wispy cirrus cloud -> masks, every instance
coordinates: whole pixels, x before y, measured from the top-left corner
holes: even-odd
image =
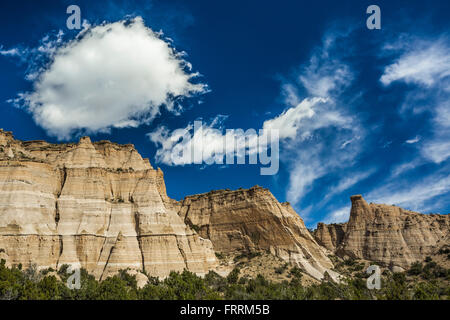
[[[388,46],[389,50],[394,49],[398,56],[393,63],[385,67],[380,80],[383,85],[389,86],[396,82],[412,85],[411,91],[405,96],[405,102],[400,110],[401,113],[405,114],[412,110],[416,116],[426,113],[432,114],[430,125],[432,132],[431,136],[411,139],[405,142],[409,144],[416,144],[420,150],[423,158],[438,164],[447,160],[450,156],[450,54],[450,37],[445,34],[436,39],[402,37],[395,45]]]
[[[444,79],[450,76],[450,60],[448,40],[444,37],[437,40],[414,39],[400,40],[402,45],[398,44],[389,48],[394,48],[404,50],[400,57],[398,57],[394,63],[385,67],[384,72],[380,79],[383,85],[387,86],[394,82],[399,81],[427,86],[428,87],[432,86]]]
[[[344,62],[343,55],[346,54],[336,47],[342,36],[347,38],[347,33],[327,33],[324,38],[322,44],[314,50],[309,61],[299,68],[291,80],[285,81],[282,86],[283,94],[286,103],[290,104],[302,101],[297,106],[293,106],[284,113],[287,117],[288,112],[301,108],[301,104],[305,101],[321,98],[323,102],[315,107],[308,117],[304,117],[298,126],[295,137],[290,144],[286,146],[284,158],[289,168],[289,183],[287,191],[287,200],[295,205],[299,204],[309,192],[313,190],[315,182],[322,177],[333,175],[342,188],[346,188],[357,182],[360,179],[341,179],[338,171],[352,166],[361,149],[359,141],[365,134],[356,116],[351,111],[352,107],[341,97],[352,84],[355,77],[351,67]],[[304,92],[303,98],[299,92]],[[308,210],[302,212],[306,215]]]
[[[337,209],[328,214],[323,220],[323,222],[328,224],[333,223],[343,223],[348,221],[349,219],[351,207],[349,206],[344,206],[342,207]]]
[[[439,204],[432,200],[433,198],[445,195],[450,193],[450,178],[448,168],[445,168],[435,173],[427,175],[413,182],[411,180],[403,179],[404,180],[393,179],[387,182],[382,186],[373,190],[366,195],[366,200],[377,203],[393,204],[412,210],[427,211],[431,211],[439,207]]]

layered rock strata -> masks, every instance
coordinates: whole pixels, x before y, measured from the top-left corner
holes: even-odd
[[[345,236],[346,224],[329,224],[329,225],[322,223],[318,223],[317,228],[314,232],[314,236],[317,242],[322,246],[329,250],[334,252],[339,245],[341,244],[344,237]]]
[[[248,189],[242,189],[233,191],[227,190],[221,190],[187,197],[180,202],[179,214],[186,223],[196,229],[200,236],[211,241],[216,252],[225,253],[245,251],[266,250],[288,262],[296,264],[308,273],[317,279],[321,279],[326,271],[336,279],[338,275],[330,270],[333,266],[324,249],[319,246],[305,226],[303,221],[288,203],[279,203],[269,190],[259,187],[255,187]]]
[[[431,255],[442,246],[449,243],[450,227],[450,215],[430,214],[423,214],[403,209],[399,207],[381,204],[368,204],[360,194],[351,197],[352,204],[349,221],[342,225],[324,225],[319,224],[315,234],[317,241],[335,252],[338,256],[362,259],[376,262],[386,265],[392,265],[405,268],[417,261],[423,261],[427,255]]]
[[[51,144],[44,141],[22,142],[14,139],[11,133],[0,130],[0,248],[9,265],[18,264],[27,265],[35,263],[41,268],[51,267],[55,269],[64,264],[68,264],[83,267],[100,279],[126,268],[144,271],[151,275],[165,277],[172,270],[179,271],[186,269],[202,275],[215,267],[217,262],[210,241],[202,238],[178,216],[173,204],[166,194],[162,170],[154,170],[148,160],[142,158],[132,145],[120,145],[106,141],[93,143],[86,137],[74,144]]]

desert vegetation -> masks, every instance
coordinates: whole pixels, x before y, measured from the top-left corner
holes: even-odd
[[[384,273],[380,290],[367,290],[364,272],[355,277],[348,278],[341,283],[337,283],[328,278],[319,283],[305,286],[300,281],[303,275],[300,269],[294,268],[289,271],[290,281],[274,282],[259,275],[254,278],[240,277],[240,271],[237,267],[225,278],[211,271],[204,277],[200,277],[189,271],[173,272],[163,280],[151,276],[144,287],[138,288],[136,277],[123,269],[116,275],[99,282],[84,270],[81,270],[81,288],[71,290],[65,285],[70,274],[66,273],[68,266],[64,265],[58,270],[47,269],[38,271],[34,265],[24,269],[20,265],[8,268],[3,259],[0,264],[0,299],[7,300],[191,300],[226,300],[230,299],[249,300],[275,300],[279,299],[294,300],[428,300],[450,299],[450,289],[448,285],[450,278],[450,270],[436,272],[431,260],[425,266],[413,265],[410,270],[400,273]]]

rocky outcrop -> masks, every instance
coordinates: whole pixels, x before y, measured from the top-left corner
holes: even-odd
[[[423,261],[425,257],[432,254],[441,247],[449,242],[450,226],[450,215],[423,214],[403,209],[399,207],[380,204],[368,204],[361,195],[351,196],[352,207],[349,221],[341,227],[321,225],[315,232],[317,241],[334,250],[338,256],[362,259],[377,262],[381,264],[397,266],[405,268],[416,261]],[[335,238],[343,240],[333,242],[333,234],[341,234],[341,228],[345,234]]]
[[[318,223],[317,228],[314,232],[314,236],[317,242],[322,246],[329,250],[334,252],[339,245],[341,244],[344,237],[345,236],[346,224],[329,224],[329,225],[322,223]]]
[[[150,275],[164,277],[172,270],[179,271],[186,269],[203,275],[217,264],[210,240],[202,238],[179,218],[172,199],[167,198],[162,171],[153,169],[148,160],[142,158],[132,145],[120,145],[106,141],[92,143],[88,137],[82,138],[79,143],[65,144],[51,144],[44,141],[22,142],[14,139],[11,133],[0,131],[0,239],[1,257],[6,259],[9,265],[35,263],[41,268],[51,267],[55,269],[64,264],[81,266],[101,279],[122,269],[129,268],[146,272]]]
[[[233,191],[227,190],[222,190],[186,197],[180,204],[179,214],[185,222],[197,231],[201,237],[211,240],[215,251],[222,253],[245,251],[266,250],[288,262],[296,264],[308,273],[317,279],[321,279],[326,271],[336,279],[337,274],[330,270],[333,266],[326,254],[324,249],[317,244],[299,216],[288,203],[279,203],[269,191],[260,187],[254,187],[247,190],[242,189]]]

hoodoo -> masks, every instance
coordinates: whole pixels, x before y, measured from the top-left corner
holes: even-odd
[[[315,232],[315,237],[318,242],[334,252],[341,257],[348,257],[367,260],[386,265],[392,265],[406,268],[416,261],[422,261],[427,256],[433,254],[443,246],[449,243],[450,229],[450,216],[437,214],[423,214],[403,209],[396,206],[381,204],[368,204],[360,194],[351,197],[352,204],[349,221],[344,224],[333,224],[329,225],[319,224]]]

